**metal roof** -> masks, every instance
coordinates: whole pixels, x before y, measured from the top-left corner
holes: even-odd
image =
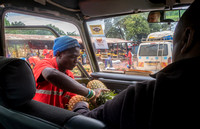
[[[9,40],[15,41],[18,40],[22,40],[20,41],[24,40],[28,41],[31,40],[29,41],[34,40],[41,41],[45,40],[44,41],[48,40],[50,41],[54,41],[54,40],[56,37],[52,35],[33,35],[17,34],[6,34],[6,38],[4,39]],[[134,41],[130,41],[117,38],[106,38],[106,42],[109,43],[129,43]],[[80,36],[69,36],[76,39],[77,39],[80,44],[82,44],[82,40]],[[94,37],[91,38],[93,42],[93,39]]]

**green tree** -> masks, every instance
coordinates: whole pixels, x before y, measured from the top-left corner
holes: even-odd
[[[127,40],[133,40],[137,41],[142,39],[142,38],[147,36],[150,32],[149,26],[144,15],[145,14],[134,14],[136,15],[131,15],[120,17],[113,18],[111,19],[107,19],[103,22],[105,22],[105,27],[106,37],[115,38],[119,38]]]
[[[106,37],[111,38],[117,38],[126,39],[124,31],[123,27],[124,29],[124,17],[118,17],[114,18],[106,19],[104,20],[105,26],[105,32],[104,30]]]
[[[6,26],[10,26],[10,22],[5,18],[4,19],[4,25]]]
[[[14,22],[13,23],[12,21],[11,26],[25,26],[25,24],[23,22],[19,21],[20,22],[16,21]]]
[[[50,24],[46,25],[54,29],[58,34],[62,35],[66,35],[64,31],[60,30],[59,28],[54,25]]]
[[[127,40],[136,41],[140,41],[148,36],[148,34],[155,32],[170,30],[173,31],[175,27],[176,23],[169,23],[171,24],[165,23],[148,23],[147,20],[148,13],[140,13],[142,14],[137,14],[120,17],[116,17],[107,19],[104,20],[105,28],[105,33],[106,37],[111,38],[119,38]]]
[[[161,30],[162,29],[162,25],[157,23],[149,23],[150,33],[155,32],[157,32]]]
[[[125,23],[124,21],[125,25],[126,29],[125,28],[126,32],[125,30],[126,35],[126,39],[131,40],[140,41],[142,38],[147,36],[150,32],[149,26],[147,20],[146,22],[146,18],[142,15],[140,14],[137,14],[133,15],[129,15],[129,16],[125,18]]]
[[[79,36],[79,35],[75,33],[75,31],[71,32],[67,32],[67,35],[70,36]]]

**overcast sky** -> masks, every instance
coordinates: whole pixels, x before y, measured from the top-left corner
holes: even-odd
[[[7,13],[6,16],[8,17],[6,17],[10,23],[17,21],[17,22],[21,21],[22,22],[26,25],[45,25],[50,24],[54,25],[59,28],[59,29],[64,31],[65,33],[70,32],[74,32],[74,30],[76,34],[79,34],[78,30],[76,26],[70,23],[64,22],[61,21],[48,19],[34,16],[26,15],[15,13]]]

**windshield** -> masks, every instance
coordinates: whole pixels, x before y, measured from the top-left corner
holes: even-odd
[[[176,22],[170,23],[148,23],[147,20],[148,13],[142,13],[138,14],[135,14],[123,16],[109,18],[103,19],[87,22],[88,28],[96,55],[96,58],[98,62],[100,70],[104,72],[116,72],[116,71],[124,73],[127,71],[141,70],[138,65],[139,55],[137,55],[139,51],[140,56],[166,56],[171,55],[171,51],[172,50],[168,51],[168,45],[161,43],[166,41],[172,42],[173,38],[173,33],[177,23]],[[144,42],[149,43],[147,42],[158,41],[163,45],[154,44],[155,45],[144,45],[138,50],[140,44]],[[142,70],[146,70],[145,65]],[[159,34],[162,33],[162,35]]]

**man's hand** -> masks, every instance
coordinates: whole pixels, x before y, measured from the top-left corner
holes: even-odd
[[[90,101],[95,107],[99,106],[96,104],[96,100],[101,94],[101,92],[111,91],[109,89],[97,88],[98,89],[94,89],[95,95]]]
[[[75,107],[80,104],[82,103],[82,105],[84,105],[88,108],[89,108],[89,104],[85,101],[81,101],[77,103],[73,106]]]
[[[72,110],[74,111],[78,108],[86,109],[89,110],[89,104],[88,103],[84,101],[81,101],[79,102],[74,105]]]

